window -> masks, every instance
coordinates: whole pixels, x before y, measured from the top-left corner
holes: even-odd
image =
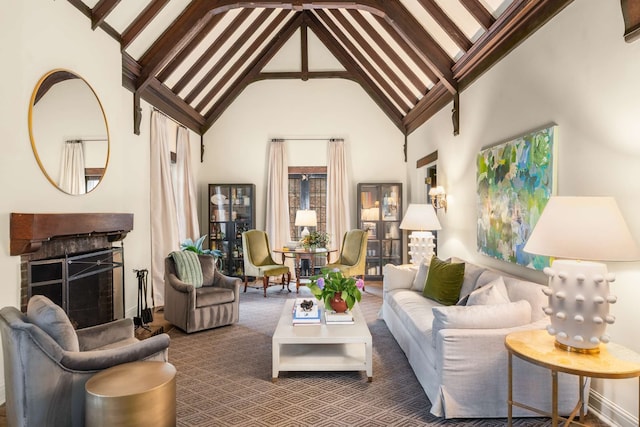
[[[327,184],[326,167],[289,167],[289,200],[290,232],[293,239],[298,239],[300,231],[295,225],[295,219],[296,211],[300,209],[307,209],[316,211],[318,224],[315,231],[326,231],[326,190]]]

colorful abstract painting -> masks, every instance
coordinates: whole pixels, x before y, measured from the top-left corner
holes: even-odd
[[[478,251],[486,255],[502,260],[537,269],[542,269],[549,265],[549,258],[530,254],[523,251],[524,246],[551,195],[556,193],[555,154],[557,150],[557,125],[526,134],[513,140],[482,150],[477,159],[477,183],[478,205],[477,240]]]

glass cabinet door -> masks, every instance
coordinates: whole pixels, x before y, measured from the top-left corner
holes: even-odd
[[[382,267],[387,263],[396,264],[402,264],[402,233],[399,227],[402,219],[402,184],[396,183],[360,183],[358,187],[358,212],[359,228],[368,231],[368,237],[366,271],[366,278],[377,280],[382,279]]]
[[[220,269],[226,275],[242,277],[244,273],[244,266],[242,240],[242,232],[255,228],[255,184],[209,184],[209,194],[210,198],[209,209],[210,222],[209,226],[210,232],[209,236],[210,248],[220,250],[222,254]]]

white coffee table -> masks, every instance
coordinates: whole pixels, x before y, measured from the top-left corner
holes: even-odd
[[[285,302],[283,310],[272,340],[272,381],[276,382],[280,371],[366,371],[369,383],[372,381],[372,337],[362,314],[357,304],[353,307],[354,324],[340,325],[325,325],[323,314],[322,324],[292,326],[292,314],[294,299],[290,299]]]

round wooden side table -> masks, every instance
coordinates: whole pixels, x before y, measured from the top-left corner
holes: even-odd
[[[542,415],[551,417],[553,427],[558,426],[560,420],[566,420],[565,425],[575,424],[586,425],[575,421],[574,419],[578,414],[580,421],[584,421],[583,407],[585,402],[584,391],[585,377],[611,379],[640,378],[640,355],[618,344],[610,343],[600,346],[600,353],[586,354],[559,349],[555,344],[555,339],[545,330],[528,330],[509,333],[504,340],[508,355],[508,426],[512,426],[512,407],[517,406]],[[513,400],[513,356],[550,370],[552,375],[552,414]],[[558,372],[579,376],[579,400],[571,415],[567,418],[561,417],[558,413]]]
[[[155,426],[176,426],[176,369],[172,364],[158,361],[138,361],[115,366],[100,372],[88,380],[85,386],[86,392],[86,398],[85,419],[87,427],[128,426],[134,427]]]

